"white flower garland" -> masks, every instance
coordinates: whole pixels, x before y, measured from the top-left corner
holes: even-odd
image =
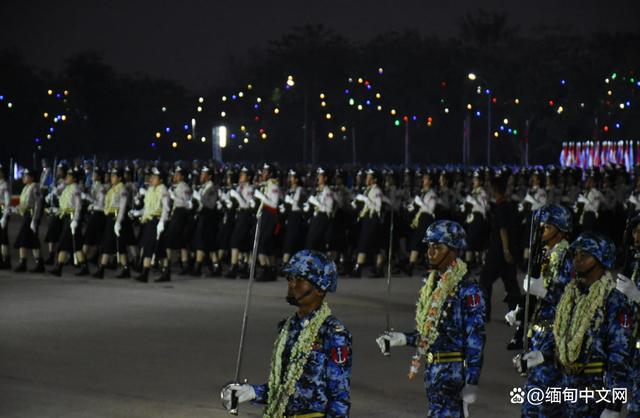
[[[444,303],[448,296],[454,293],[459,283],[468,271],[466,263],[460,259],[456,259],[442,276],[436,283],[437,271],[433,269],[422,288],[421,288],[416,310],[416,328],[420,335],[420,340],[418,344],[418,349],[412,360],[408,378],[413,379],[419,371],[421,358],[424,356],[430,346],[435,342],[438,337],[438,327],[441,317]]]
[[[282,418],[290,398],[295,391],[295,387],[302,374],[321,326],[332,313],[325,301],[320,308],[315,312],[315,316],[301,332],[291,351],[289,364],[283,381],[282,378],[282,358],[288,335],[288,331],[294,316],[289,317],[282,328],[274,346],[268,383],[268,402],[264,412],[263,418]]]
[[[603,315],[596,315],[604,306],[604,301],[616,284],[610,272],[606,272],[604,276],[589,286],[588,293],[582,294],[578,286],[578,279],[574,278],[566,287],[557,308],[556,316],[553,330],[558,358],[561,364],[568,369],[576,368],[573,364],[578,358],[583,348],[588,351],[592,342],[590,337],[583,346],[584,338],[591,325],[592,319],[596,317],[593,325],[593,329],[599,328],[603,319]]]
[[[561,266],[560,265],[563,260],[563,257],[570,245],[565,239],[563,239],[555,245],[551,250],[548,259],[548,263],[542,266],[541,274],[544,281],[544,287],[549,289],[551,282],[557,278]]]

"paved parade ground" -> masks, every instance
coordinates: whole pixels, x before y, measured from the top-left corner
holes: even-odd
[[[40,275],[19,275],[0,270],[0,417],[226,417],[218,398],[220,387],[233,378],[247,280],[194,279],[178,276],[169,284],[146,284],[114,279],[99,280],[74,278],[70,267],[62,278]],[[389,358],[382,357],[373,339],[385,328],[384,301],[385,279],[340,279],[337,293],[328,297],[334,313],[353,333],[352,417],[420,417],[426,414],[424,389],[421,377],[411,382],[406,377],[412,352],[410,348],[397,348]],[[497,317],[504,313],[501,284],[497,284],[498,291],[494,293],[495,318],[487,327],[487,344],[477,403],[470,408],[471,417],[513,417],[519,414],[518,406],[510,405],[508,392],[522,381],[511,365],[512,354],[504,349],[512,331]],[[257,283],[254,289],[243,374],[251,383],[263,383],[267,378],[269,359],[278,321],[294,310],[285,303],[286,286],[283,278],[275,283]],[[412,329],[413,309],[420,278],[394,277],[391,308],[393,325],[397,329]],[[242,404],[241,416],[259,417],[260,407]]]

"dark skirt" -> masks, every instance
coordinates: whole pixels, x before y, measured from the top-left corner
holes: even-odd
[[[252,250],[253,241],[251,238],[251,232],[253,228],[255,217],[254,212],[250,210],[240,210],[237,214],[235,225],[230,240],[230,248],[237,249],[241,252],[247,252]]]
[[[190,211],[185,208],[176,208],[172,214],[171,219],[168,223],[168,227],[166,233],[166,249],[180,249],[187,248],[187,244],[189,240],[189,230],[188,226],[190,219]]]
[[[59,241],[62,231],[62,220],[59,216],[55,215],[48,215],[48,226],[47,231],[45,237],[45,243],[56,243]]]
[[[260,220],[260,233],[258,245],[258,253],[265,255],[275,255],[275,250],[276,234],[279,234],[279,227],[277,211],[265,208],[263,209]]]
[[[203,208],[199,213],[197,218],[195,230],[193,236],[193,245],[195,250],[207,252],[211,252],[217,249],[216,239],[218,235],[219,224],[218,213],[215,209]]]
[[[287,254],[293,254],[303,248],[304,242],[305,224],[302,212],[298,211],[294,212],[290,212],[287,216],[285,226],[283,248],[283,252]]]
[[[18,249],[20,248],[35,249],[39,249],[40,247],[39,239],[36,233],[33,232],[30,227],[31,222],[32,218],[30,213],[25,213],[23,220],[14,244],[14,248]]]
[[[154,218],[142,224],[141,228],[140,237],[141,256],[144,258],[153,258],[154,254],[156,259],[160,259],[165,258],[166,252],[166,248],[164,244],[165,230],[157,240],[157,232],[158,218]]]
[[[479,212],[473,212],[473,221],[469,223],[465,222],[464,226],[467,232],[468,251],[485,251],[488,247],[489,225]]]
[[[380,218],[376,216],[371,217],[367,216],[362,220],[362,225],[360,232],[357,248],[358,253],[370,253],[377,252],[381,247],[382,242],[380,233],[381,225]]]
[[[326,251],[328,242],[330,223],[328,216],[324,213],[319,213],[312,217],[305,243],[305,248],[308,249],[318,251]]]
[[[231,238],[235,225],[235,212],[229,211],[223,213],[223,215],[219,226],[216,240],[217,250],[226,250],[230,249],[230,242]]]
[[[101,242],[105,227],[105,216],[104,212],[100,211],[92,211],[84,234],[84,241],[85,245],[92,246],[96,246]]]
[[[116,243],[116,236],[114,230],[115,220],[115,216],[106,216],[105,224],[100,245],[102,254],[116,254],[117,252],[124,253],[126,252],[126,247],[136,244],[133,228],[131,221],[127,216],[123,218],[121,226],[120,236]]]
[[[63,251],[67,252],[80,251],[82,247],[83,243],[83,237],[80,225],[80,221],[74,236],[72,234],[70,226],[71,220],[71,216],[65,216],[62,220],[62,227],[60,239],[58,246],[58,251]]]
[[[348,228],[348,213],[342,209],[338,209],[335,213],[330,223],[329,242],[329,251],[343,252],[346,251],[348,244],[347,240]]]

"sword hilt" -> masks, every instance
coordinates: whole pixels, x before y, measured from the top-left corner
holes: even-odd
[[[237,416],[239,411],[239,401],[236,390],[231,390],[231,405],[229,411],[231,415]]]

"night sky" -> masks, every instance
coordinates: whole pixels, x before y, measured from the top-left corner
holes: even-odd
[[[0,14],[3,18],[0,33],[0,48],[15,47],[24,55],[26,62],[43,69],[60,70],[68,56],[89,49],[103,51],[106,61],[120,71],[174,79],[195,90],[220,82],[224,59],[231,53],[243,57],[251,46],[264,46],[267,40],[277,38],[294,26],[321,23],[354,41],[367,39],[377,34],[394,30],[417,29],[426,34],[433,33],[450,37],[457,33],[456,21],[466,13],[482,9],[508,13],[511,22],[528,31],[543,25],[577,32],[609,32],[639,30],[640,25],[639,0],[547,0],[525,1],[503,0],[463,1],[423,0],[326,0],[313,2],[301,0],[244,1],[240,0],[118,0],[104,1],[76,0],[54,1],[4,0],[0,4]]]

